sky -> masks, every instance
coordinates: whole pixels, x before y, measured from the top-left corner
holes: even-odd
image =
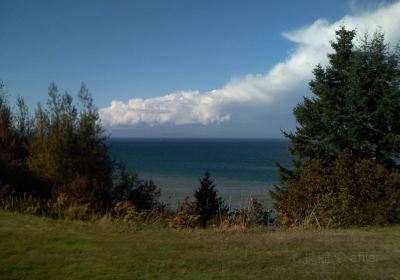
[[[282,138],[281,130],[294,130],[296,123],[292,113],[293,107],[309,94],[308,83],[312,78],[312,68],[319,63],[327,65],[326,54],[332,51],[328,42],[334,39],[334,32],[341,25],[356,29],[359,35],[379,29],[385,33],[387,41],[394,44],[400,41],[400,2],[372,0],[302,1],[197,0],[87,1],[34,1],[0,0],[0,78],[4,83],[11,101],[22,95],[33,112],[37,102],[46,103],[48,84],[55,82],[61,92],[67,92],[75,96],[82,82],[87,83],[108,134],[115,137]]]

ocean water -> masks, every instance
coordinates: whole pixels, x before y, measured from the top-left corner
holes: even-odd
[[[207,169],[215,182],[219,193],[232,208],[243,207],[247,206],[250,197],[262,198],[267,205],[271,203],[268,193],[278,182],[276,161],[286,167],[291,167],[291,158],[287,151],[289,143],[287,140],[275,140],[203,139],[152,139],[110,138],[112,156],[116,159],[124,161],[128,169],[138,173],[141,178],[152,180],[161,188],[161,200],[175,207],[187,196],[191,196],[199,184],[199,179]]]

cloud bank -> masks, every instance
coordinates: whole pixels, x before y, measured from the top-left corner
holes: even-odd
[[[233,114],[229,110],[230,105],[262,104],[266,106],[272,106],[284,97],[292,96],[300,101],[299,89],[303,89],[312,77],[312,69],[318,63],[325,65],[327,61],[326,54],[332,51],[329,42],[335,38],[335,32],[342,24],[351,29],[356,29],[359,35],[367,32],[371,33],[379,29],[385,33],[386,40],[392,43],[397,43],[400,39],[400,2],[383,5],[372,11],[356,11],[351,15],[347,15],[332,24],[324,19],[320,19],[309,25],[290,32],[283,33],[284,37],[297,44],[295,50],[282,62],[276,65],[269,71],[263,74],[250,74],[240,78],[235,78],[221,88],[205,92],[193,91],[183,91],[171,93],[164,96],[146,99],[134,98],[125,103],[121,101],[113,100],[110,106],[100,109],[100,117],[106,126],[130,125],[145,124],[149,125],[166,124],[201,124],[222,123],[230,120]]]

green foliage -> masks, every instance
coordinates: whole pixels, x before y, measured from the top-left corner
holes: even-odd
[[[79,110],[73,103],[72,97],[67,93],[60,95],[56,86],[51,84],[49,90],[49,99],[45,111],[39,104],[36,114],[35,129],[36,133],[31,141],[31,155],[29,159],[29,166],[46,180],[53,183],[53,197],[63,194],[67,196],[69,200],[74,201],[80,205],[87,204],[96,211],[104,211],[111,204],[109,191],[112,187],[113,162],[108,153],[108,149],[101,126],[97,110],[93,105],[93,101],[85,85],[82,86],[79,92]],[[46,169],[44,175],[40,170]]]
[[[2,82],[0,84],[0,193],[1,207],[10,210],[59,218],[86,220],[92,219],[97,214],[112,210],[113,206],[120,207],[122,202],[131,204],[142,220],[157,218],[150,215],[151,211],[156,212],[162,210],[159,202],[160,190],[153,182],[140,180],[137,175],[127,172],[124,166],[116,163],[111,159],[107,142],[97,109],[87,88],[83,83],[78,94],[79,103],[75,104],[69,93],[59,94],[57,86],[53,83],[49,86],[49,96],[46,106],[38,104],[34,117],[32,118],[22,98],[18,98],[16,106],[17,111],[13,112],[8,103]],[[127,221],[132,221],[132,213],[128,211],[124,216]]]
[[[135,208],[139,211],[143,211],[158,210],[161,206],[159,199],[161,193],[159,188],[151,181],[145,181],[140,179],[137,174],[127,171],[125,166],[122,164],[118,164],[115,170],[113,187],[112,196],[115,204],[119,201],[128,201],[133,204]]]
[[[280,167],[280,176],[282,183],[271,194],[281,215],[281,223],[298,224],[311,215],[323,225],[379,224],[384,223],[399,222],[398,215],[400,200],[397,192],[399,188],[397,171],[399,167],[396,161],[400,156],[400,72],[399,53],[390,49],[385,43],[383,34],[375,33],[371,40],[366,34],[358,49],[351,43],[356,35],[355,31],[348,31],[343,27],[336,32],[337,40],[331,43],[334,53],[328,55],[330,64],[324,69],[319,64],[314,70],[314,78],[309,85],[314,95],[295,107],[294,112],[298,125],[295,133],[284,133],[291,140],[290,153],[295,156],[292,170]]]
[[[371,40],[366,36],[360,48],[355,48],[352,43],[355,33],[342,27],[337,33],[337,42],[332,42],[333,54],[328,55],[330,64],[324,70],[319,64],[314,70],[314,79],[309,83],[314,96],[310,98],[304,98],[303,102],[295,107],[294,114],[299,125],[295,133],[285,133],[291,141],[291,153],[299,158],[300,164],[302,160],[314,159],[320,159],[328,163],[335,159],[340,152],[346,149],[350,149],[355,159],[375,158],[377,162],[392,167],[396,165],[394,159],[400,155],[400,77],[399,54],[391,51],[385,43],[383,34],[377,32]]]
[[[207,170],[202,178],[198,180],[201,182],[199,188],[195,191],[194,195],[195,201],[194,201],[196,212],[199,216],[199,221],[201,226],[206,226],[208,221],[216,216],[221,215],[227,212],[228,210],[227,206],[225,206],[223,199],[219,197],[217,192],[215,189],[216,186],[210,176],[210,174]]]
[[[264,204],[262,200],[254,198],[252,198],[248,216],[250,224],[261,225],[268,225],[269,215],[270,214],[269,210],[264,207]]]
[[[0,138],[0,166],[2,173],[0,185],[8,186],[6,190],[3,186],[1,193],[5,195],[21,196],[26,194],[35,196],[46,200],[51,197],[55,199],[61,194],[68,197],[68,200],[81,205],[86,204],[95,211],[103,211],[110,205],[111,201],[109,192],[112,186],[113,162],[110,158],[97,111],[93,105],[93,101],[85,85],[80,88],[78,109],[68,92],[61,96],[55,84],[51,84],[49,88],[49,98],[45,109],[39,103],[33,120],[22,98],[18,98],[17,104],[18,112],[14,115],[9,106],[3,93],[0,98],[0,124],[2,131]]]
[[[52,83],[49,88],[49,96],[46,106],[38,105],[33,119],[22,98],[17,98],[17,113],[13,112],[8,104],[3,84],[0,84],[0,197],[13,196],[17,197],[30,196],[48,202],[47,212],[52,216],[61,217],[84,218],[90,212],[104,212],[108,210],[119,201],[131,201],[138,210],[152,210],[160,206],[159,201],[160,191],[152,181],[142,181],[135,175],[128,174],[124,168],[122,169],[111,159],[107,142],[97,109],[87,88],[83,83],[78,94],[79,103],[75,104],[72,98],[68,93],[60,94],[56,85]]]
[[[38,179],[34,172],[31,172],[26,163],[29,152],[29,142],[32,131],[31,123],[32,123],[28,110],[22,99],[18,97],[17,105],[18,111],[15,116],[8,102],[6,93],[2,82],[0,82],[0,197],[5,197],[9,195],[20,196],[28,195],[39,196],[44,198],[48,198],[50,194],[49,185],[45,182]]]

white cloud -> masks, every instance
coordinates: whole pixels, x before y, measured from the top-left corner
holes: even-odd
[[[126,103],[119,101],[112,101],[111,105],[100,110],[101,119],[107,125],[135,125],[141,123],[152,125],[165,123],[182,124],[204,124],[224,122],[230,120],[231,114],[225,106],[232,104],[238,104],[243,105],[257,103],[271,106],[285,96],[292,95],[299,100],[298,89],[304,87],[312,77],[312,69],[317,63],[326,64],[327,60],[326,54],[331,51],[329,41],[334,40],[335,32],[342,24],[351,29],[356,29],[359,35],[367,32],[371,33],[380,28],[385,34],[386,38],[389,42],[396,43],[400,40],[400,1],[393,4],[381,6],[373,11],[358,11],[346,16],[334,23],[330,23],[326,20],[320,19],[308,26],[289,32],[283,33],[284,37],[297,44],[293,53],[283,62],[276,65],[267,73],[255,75],[251,74],[241,78],[236,78],[232,80],[222,88],[206,92],[190,91],[175,92],[164,96],[146,99],[131,99]]]
[[[172,93],[165,96],[147,99],[132,99],[125,103],[118,101],[112,101],[111,106],[100,110],[101,118],[105,123],[116,124],[131,124],[146,123],[151,124],[172,123],[179,124],[200,123],[205,124],[215,122],[221,122],[229,120],[230,116],[226,113],[222,115],[219,111],[219,101],[216,92],[204,94],[197,91],[182,92]]]

